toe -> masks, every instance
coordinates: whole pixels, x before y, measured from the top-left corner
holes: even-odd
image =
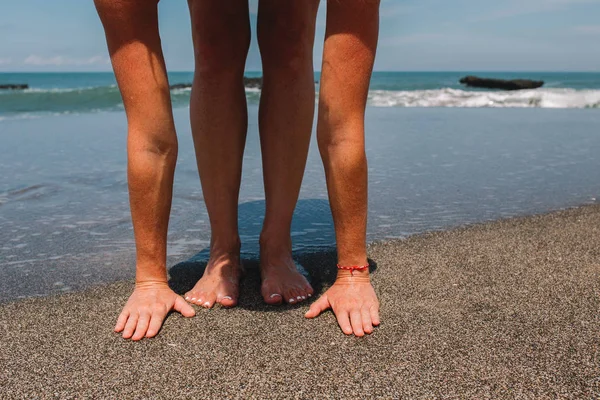
[[[185,294],[185,300],[191,303],[196,305],[200,305],[201,296],[198,293],[190,291]]]
[[[307,297],[311,297],[314,293],[314,291],[312,287],[313,286],[307,285],[309,286],[305,287],[305,292]]]
[[[263,293],[263,298],[265,302],[266,303],[272,305],[277,305],[281,304],[283,300],[283,296],[279,293],[275,292],[265,296]]]
[[[234,285],[233,287],[227,287],[221,292],[217,295],[216,300],[218,303],[225,307],[233,307],[237,305],[238,297],[238,291],[237,286]]]
[[[301,302],[306,300],[307,298],[307,294],[304,288],[297,288],[297,294],[296,298],[298,302]]]
[[[284,299],[283,300],[282,290],[277,286],[272,285],[270,286],[263,283],[261,287],[261,292],[264,302],[271,305],[277,305],[282,303]]]
[[[217,296],[215,294],[209,293],[207,294],[203,294],[200,298],[198,304],[201,306],[205,308],[212,308],[217,300]]]
[[[226,295],[218,299],[218,303],[225,307],[233,307],[237,305],[237,297],[234,297],[230,295]]]
[[[291,304],[296,304],[298,301],[297,296],[298,298],[298,295],[295,289],[293,288],[291,289],[290,289],[283,295],[284,297],[285,302]]]

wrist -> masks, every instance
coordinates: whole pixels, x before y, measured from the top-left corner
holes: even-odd
[[[166,266],[164,261],[162,262],[154,262],[150,260],[142,260],[138,259],[136,266],[136,285],[139,283],[167,283],[168,279]]]
[[[336,281],[353,282],[370,282],[370,273],[368,268],[363,270],[352,270],[338,269]]]
[[[147,271],[137,272],[135,282],[136,286],[158,284],[168,284],[168,279],[166,269],[163,271],[156,271],[149,273]]]
[[[165,280],[145,280],[141,281],[136,279],[135,285],[135,289],[156,288],[161,287],[159,288],[169,287],[168,282]]]

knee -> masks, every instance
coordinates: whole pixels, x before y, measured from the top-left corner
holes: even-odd
[[[314,37],[314,29],[312,25],[304,21],[289,21],[279,19],[267,24],[263,24],[259,29],[258,34],[258,42],[264,70],[268,70],[273,69],[287,71],[294,73],[304,71],[307,67],[312,68],[312,56]]]
[[[133,154],[153,154],[162,157],[169,162],[176,160],[178,151],[178,142],[174,126],[170,123],[163,124],[159,123],[151,126],[144,122],[139,122],[134,119],[129,121],[128,132],[128,153]]]
[[[317,142],[319,150],[322,156],[339,154],[350,157],[359,158],[364,157],[364,125],[363,120],[359,117],[354,117],[351,115],[345,115],[346,118],[338,118],[344,116],[341,114],[336,115],[328,115],[324,118],[321,114],[317,123]]]
[[[358,173],[366,168],[367,161],[364,142],[356,139],[350,139],[328,136],[320,136],[318,139],[318,147],[321,158],[326,168],[340,168],[346,171],[351,171]]]

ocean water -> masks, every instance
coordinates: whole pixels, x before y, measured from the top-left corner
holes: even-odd
[[[375,72],[372,78],[368,104],[379,107],[447,107],[550,108],[600,108],[600,73],[486,72]],[[121,98],[112,73],[0,73],[0,84],[28,83],[31,88],[23,91],[0,90],[0,120],[11,118],[29,118],[47,114],[70,114],[107,111],[118,111],[123,109]],[[459,83],[459,79],[467,74],[506,79],[525,78],[546,81],[545,87],[539,89],[511,92],[466,88]],[[189,103],[190,89],[172,90],[173,107],[186,107]],[[173,72],[169,74],[170,84],[192,82],[192,72]],[[260,95],[258,90],[247,89],[248,104],[257,104]],[[261,76],[256,72],[248,72],[246,76]],[[314,78],[318,82],[320,78],[318,72]]]
[[[402,238],[413,234],[513,216],[526,215],[599,202],[600,185],[600,73],[498,73],[454,72],[440,73],[376,72],[371,82],[367,112],[367,153],[369,160],[369,241]],[[126,121],[119,93],[111,73],[1,74],[0,83],[28,83],[31,88],[23,91],[0,90],[0,301],[80,289],[93,284],[134,277],[135,253],[128,201],[126,173]],[[190,89],[172,90],[179,147],[168,247],[168,266],[192,258],[205,260],[210,237],[208,219],[196,167],[188,116]],[[301,253],[333,248],[335,241],[323,171],[314,137],[292,230],[294,252]],[[246,89],[249,105],[249,128],[240,197],[240,232],[245,257],[256,257],[264,209],[264,195],[257,119],[260,90]],[[496,78],[526,78],[546,80],[545,88],[513,92],[463,88],[457,81],[467,73]],[[192,82],[192,74],[188,72],[170,73],[171,84]]]
[[[597,109],[423,108],[368,107],[366,144],[369,163],[369,241],[393,239],[431,230],[440,230],[471,223],[544,212],[597,202],[600,197],[600,113]],[[135,253],[128,201],[126,173],[126,122],[124,113],[111,111],[62,115],[42,115],[27,119],[8,118],[0,123],[0,301],[81,289],[85,286],[134,277]],[[168,266],[172,267],[183,260],[206,258],[210,237],[208,219],[196,168],[187,108],[177,108],[174,112],[179,138],[179,150],[168,244]],[[294,252],[300,253],[332,248],[335,242],[322,165],[313,137],[306,172],[292,228]],[[260,230],[264,213],[264,197],[256,105],[249,105],[249,128],[240,197],[239,221],[244,257],[256,257]]]

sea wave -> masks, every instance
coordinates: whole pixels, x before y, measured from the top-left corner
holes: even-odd
[[[32,88],[24,90],[6,90],[0,91],[0,120],[19,118],[25,115],[34,115],[38,114],[51,115],[74,114],[104,111],[118,111],[123,110],[122,98],[116,85],[109,86],[72,88]],[[172,103],[174,107],[187,106],[189,103],[191,88],[178,88],[171,90]],[[253,88],[247,88],[246,91],[249,103],[257,105],[260,95],[260,90]]]
[[[600,108],[600,89],[580,89],[548,88],[508,92],[504,91],[466,90],[449,88],[442,89],[401,91],[395,90],[373,90],[369,92],[368,105],[379,107],[484,107],[517,108],[525,107],[534,108]],[[117,85],[110,86],[57,89],[30,89],[19,91],[0,91],[0,120],[17,118],[25,116],[74,114],[103,111],[123,111],[123,104]],[[173,107],[189,106],[190,88],[171,90]],[[260,90],[255,88],[246,88],[246,95],[249,104],[258,104],[260,99]]]
[[[457,89],[445,88],[434,90],[395,91],[378,90],[369,92],[369,105],[383,107],[449,107],[482,108],[488,107],[495,108],[600,108],[600,90],[552,89],[542,89],[515,91],[470,91]]]

